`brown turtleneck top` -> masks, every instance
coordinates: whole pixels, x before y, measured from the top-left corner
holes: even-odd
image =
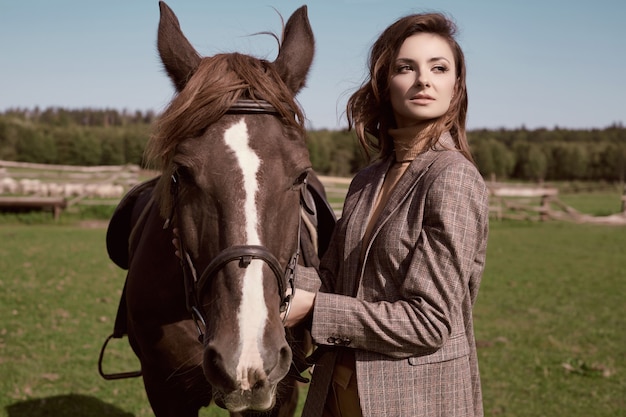
[[[371,212],[363,241],[361,259],[363,259],[365,249],[368,245],[371,235],[373,227],[386,204],[391,194],[397,183],[415,157],[424,151],[426,142],[426,138],[418,134],[422,131],[417,127],[412,126],[404,128],[390,129],[389,133],[392,137],[394,141],[395,162],[390,167],[384,179],[384,181]]]

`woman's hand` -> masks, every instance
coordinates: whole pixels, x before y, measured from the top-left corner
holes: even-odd
[[[287,317],[284,323],[286,327],[291,327],[296,325],[301,322],[312,312],[315,299],[316,293],[307,291],[301,289],[297,289],[294,296],[291,301],[291,306]]]

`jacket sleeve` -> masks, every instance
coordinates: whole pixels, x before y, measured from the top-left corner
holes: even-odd
[[[411,243],[411,250],[401,263],[407,266],[396,268],[381,268],[367,273],[379,274],[378,280],[389,280],[394,287],[393,296],[379,297],[379,301],[367,301],[377,296],[350,297],[331,293],[319,293],[315,299],[312,335],[317,344],[341,345],[381,353],[392,357],[401,358],[434,353],[444,345],[453,332],[453,321],[462,316],[461,310],[468,293],[471,278],[477,274],[475,270],[475,259],[484,248],[488,224],[488,193],[483,180],[471,164],[452,164],[444,169],[433,181],[425,196],[423,223],[417,241]],[[379,245],[377,251],[385,251],[385,245]],[[381,252],[379,258],[384,259],[390,257]],[[413,198],[423,199],[424,195],[417,195]],[[410,222],[420,219],[405,219]]]

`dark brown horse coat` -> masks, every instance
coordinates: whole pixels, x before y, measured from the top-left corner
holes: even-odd
[[[139,359],[146,392],[156,416],[196,416],[199,408],[213,400],[236,416],[249,410],[268,411],[268,415],[292,415],[298,388],[288,372],[295,359],[306,353],[304,329],[286,332],[279,315],[289,302],[284,290],[291,284],[294,260],[317,266],[317,250],[324,250],[330,229],[315,239],[316,230],[304,227],[308,224],[335,222],[332,212],[327,211],[323,193],[312,192],[315,181],[305,142],[304,117],[294,97],[304,84],[313,56],[313,36],[304,6],[297,10],[286,23],[278,56],[274,63],[235,53],[201,58],[182,33],[177,17],[162,1],[158,48],[165,68],[178,93],[161,116],[146,153],[159,166],[162,176],[135,189],[119,207],[108,230],[107,245],[111,258],[128,272],[116,333],[117,337],[127,331],[130,343]],[[183,263],[174,255],[172,226],[179,229]],[[302,221],[301,212],[317,213],[312,223]]]

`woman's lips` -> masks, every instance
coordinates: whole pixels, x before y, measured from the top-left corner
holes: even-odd
[[[425,94],[419,94],[413,97],[412,97],[410,101],[417,104],[428,104],[434,101],[434,99],[432,96]]]

